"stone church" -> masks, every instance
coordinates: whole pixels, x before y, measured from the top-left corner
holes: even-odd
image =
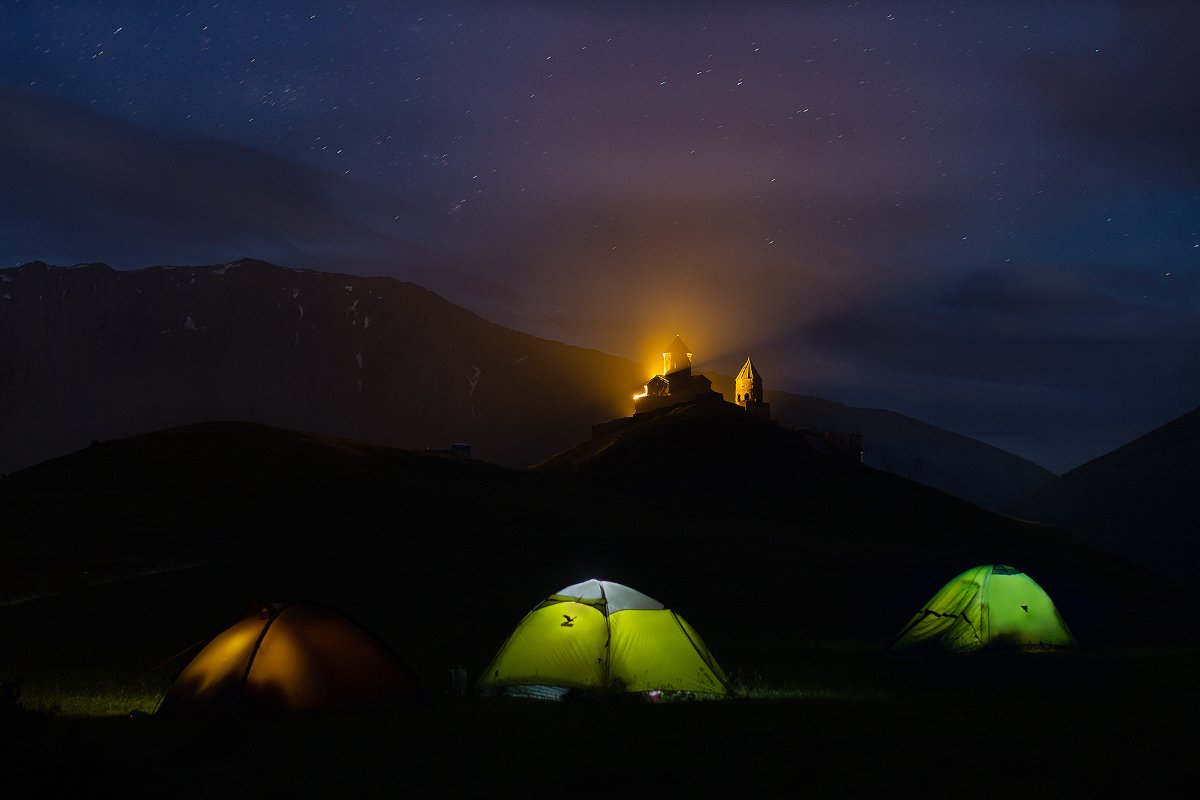
[[[663,371],[650,379],[641,393],[634,396],[634,414],[644,413],[686,402],[703,401],[723,401],[723,396],[712,389],[711,381],[703,375],[692,375],[692,353],[678,334],[663,353]],[[763,381],[761,375],[748,357],[736,381],[736,403],[752,413],[769,419],[771,406],[763,401]]]

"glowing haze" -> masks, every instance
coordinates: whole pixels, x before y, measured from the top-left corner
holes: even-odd
[[[656,373],[663,347],[678,332],[696,354],[696,367],[733,374],[751,353],[769,387],[901,411],[996,444],[1061,471],[1200,404],[1200,84],[1195,42],[1200,6],[1183,3],[528,3],[104,2],[13,2],[0,7],[0,263],[104,261],[118,267],[216,263],[247,255],[294,267],[386,274],[420,283],[493,320],[539,335],[627,356]]]

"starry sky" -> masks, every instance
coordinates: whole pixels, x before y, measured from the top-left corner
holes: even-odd
[[[1181,2],[501,2],[220,2],[3,0],[0,4],[0,264],[105,262],[117,268],[221,263],[248,255],[290,267],[388,275],[417,282],[493,321],[535,334],[632,358],[653,371],[656,353],[678,332],[696,353],[697,367],[733,374],[751,353],[770,387],[905,413],[1023,455],[1059,473],[1200,405],[1200,6]]]

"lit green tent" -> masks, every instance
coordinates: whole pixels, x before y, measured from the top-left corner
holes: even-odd
[[[1000,564],[990,564],[969,569],[951,580],[912,618],[889,647],[894,654],[913,655],[932,653],[963,653],[984,649],[1038,650],[1074,646],[1075,640],[1055,606],[1043,589],[1028,575],[1012,567]]]
[[[478,680],[478,689],[485,692],[507,691],[553,697],[573,688],[599,696],[653,691],[681,691],[722,695],[727,693],[724,675],[698,634],[684,619],[655,600],[628,587],[609,581],[589,580],[555,592],[524,617]]]

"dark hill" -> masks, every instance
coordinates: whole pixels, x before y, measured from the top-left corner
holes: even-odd
[[[1076,468],[1006,510],[1016,516],[1065,526],[1086,540],[1191,585],[1193,566],[1200,553],[1196,532],[1200,513],[1200,482],[1196,466],[1200,463],[1200,409],[1196,409],[1105,455]]]
[[[43,596],[0,604],[0,743],[5,747],[5,784],[29,789],[11,796],[95,793],[99,786],[127,795],[201,796],[218,783],[239,795],[378,795],[400,786],[419,796],[489,796],[502,786],[524,796],[553,796],[579,777],[581,762],[615,764],[634,795],[789,794],[802,784],[830,796],[884,796],[905,771],[929,774],[988,755],[972,794],[1011,793],[1014,762],[1041,788],[1071,792],[1129,782],[1166,789],[1190,779],[1196,612],[1143,574],[1056,531],[1007,519],[909,481],[821,453],[772,428],[683,414],[630,436],[628,463],[680,465],[670,451],[688,449],[699,462],[688,478],[663,488],[667,468],[644,467],[645,483],[619,487],[240,423],[210,423],[109,442],[0,479],[0,591],[10,592],[12,575],[44,588]],[[723,702],[546,704],[442,697],[446,669],[460,663],[474,679],[525,613],[550,592],[591,576],[620,581],[658,598],[687,618],[746,697]],[[376,633],[412,665],[433,697],[426,705],[394,712],[288,719],[148,717],[175,673],[204,642],[258,602],[289,598],[328,603]],[[952,573],[988,557],[1025,567],[1052,596],[1083,646],[1076,655],[915,660],[885,659],[880,649]],[[589,760],[553,753],[530,768],[529,742],[545,736],[548,721],[589,732]],[[771,453],[762,464],[725,462],[755,440]],[[720,481],[744,467],[744,481]]]
[[[834,454],[815,434],[789,429],[755,417],[729,402],[689,402],[601,425],[593,439],[539,464],[538,470],[572,475],[636,493],[658,493],[663,486],[675,486],[685,493],[738,482],[743,475],[757,475],[780,464],[804,463]]]
[[[0,479],[0,525],[6,556],[0,575],[7,602],[48,594],[46,612],[81,629],[73,658],[106,657],[145,671],[262,599],[299,597],[335,605],[379,632],[412,658],[419,672],[436,674],[457,659],[478,671],[517,619],[550,591],[591,576],[632,585],[684,612],[729,669],[752,669],[832,643],[879,648],[935,590],[961,569],[992,560],[1025,568],[1051,593],[1081,640],[1097,645],[1179,634],[1180,600],[1144,574],[1051,528],[1003,518],[930,488],[845,460],[778,426],[716,410],[690,415],[684,408],[577,460],[573,474],[556,474],[550,465],[533,472],[242,423],[207,423],[99,444]],[[27,633],[7,613],[0,659],[21,659],[11,651]],[[648,465],[618,480],[602,463],[611,457]],[[671,478],[673,447],[685,450],[695,469]],[[137,645],[147,663],[113,653]]]
[[[437,547],[437,533],[467,519],[472,526],[492,517],[521,516],[508,506],[545,482],[528,473],[484,463],[241,422],[208,422],[99,443],[0,479],[0,537],[6,552],[4,599],[141,572],[233,558],[266,558],[283,562],[336,548],[381,540],[385,550],[393,546],[389,537],[415,531],[429,534],[426,547]]]
[[[815,397],[766,389],[765,396],[771,407],[773,418],[790,427],[813,430],[843,431],[862,435],[864,464],[940,489],[989,509],[998,510],[1053,480],[1054,474],[1033,462],[982,442],[891,411],[868,408],[858,408]],[[733,394],[733,379],[713,373],[706,373],[716,388],[730,398]]]
[[[420,287],[390,279],[291,270],[246,260],[223,266],[115,271],[100,264],[67,269],[35,264],[0,271],[0,471],[10,471],[101,440],[212,419],[243,420],[411,448],[446,448],[453,442],[469,443],[477,457],[511,465],[529,465],[585,436],[592,422],[618,416],[641,374],[630,361],[526,335],[492,324]]]
[[[850,582],[831,591],[850,594],[876,579],[894,588],[921,574],[922,588],[900,604],[929,599],[915,596],[971,565],[990,562],[1009,563],[1028,571],[1053,594],[1061,590],[1065,604],[1080,603],[1082,614],[1133,629],[1140,624],[1132,607],[1144,607],[1133,586],[1151,587],[1152,581],[1135,569],[1074,540],[1060,529],[1018,522],[941,492],[859,463],[825,444],[819,437],[756,418],[729,403],[694,403],[635,418],[539,465],[538,471],[573,476],[644,499],[645,508],[633,528],[645,543],[669,536],[721,559],[741,558],[745,548],[760,549],[754,570],[742,576],[745,591],[759,591],[763,586],[811,580],[823,585],[833,575]],[[882,606],[897,602],[890,589],[875,600]],[[839,596],[835,603],[855,604],[848,596]]]

